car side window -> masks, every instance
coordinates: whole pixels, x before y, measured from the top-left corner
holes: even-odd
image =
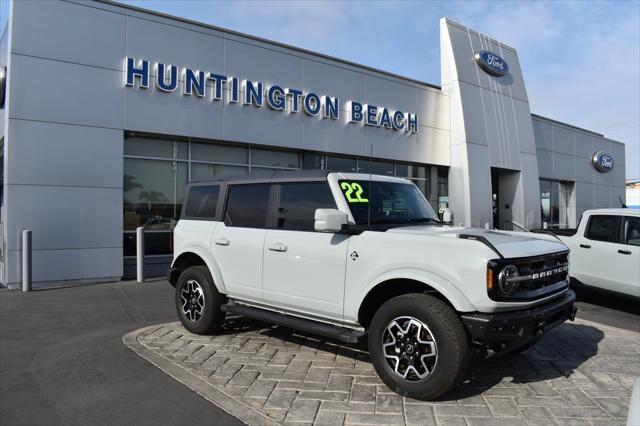
[[[271,184],[239,184],[237,185],[230,185],[228,190],[225,215],[225,224],[229,226],[253,228],[264,228],[266,223],[267,214]]]
[[[211,219],[215,216],[218,202],[219,189],[219,185],[198,185],[190,188],[187,198],[185,209],[185,217],[192,219]]]
[[[590,217],[586,234],[587,239],[615,243],[619,243],[619,232],[618,230],[619,216],[611,215],[594,215]]]
[[[630,245],[640,246],[640,218],[636,217],[625,216],[623,219],[623,243]]]
[[[327,182],[305,182],[301,183],[284,183],[280,185],[280,192],[277,216],[277,229],[299,231],[314,231],[314,220],[315,210],[319,208],[336,208],[335,200]]]

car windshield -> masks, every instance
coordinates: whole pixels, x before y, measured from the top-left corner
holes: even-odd
[[[386,181],[340,180],[339,182],[343,195],[349,206],[356,224],[368,224],[370,215],[370,224],[389,224],[438,223],[437,216],[415,185],[411,183],[392,182]]]

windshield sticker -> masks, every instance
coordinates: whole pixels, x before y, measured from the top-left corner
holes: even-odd
[[[343,191],[346,198],[349,203],[367,203],[370,201],[366,198],[362,197],[364,191],[362,187],[359,183],[355,182],[343,182],[339,185]]]

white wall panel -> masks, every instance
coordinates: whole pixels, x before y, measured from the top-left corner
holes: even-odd
[[[574,183],[575,206],[587,208],[593,208],[595,200],[595,189],[593,184],[579,182]]]
[[[7,197],[12,202],[6,205],[8,228],[6,238],[8,250],[18,250],[21,243],[21,230],[26,229],[33,230],[33,250],[48,249],[104,248],[122,247],[122,189],[52,186],[6,185]]]
[[[338,96],[343,104],[339,108],[345,109],[347,100],[355,100],[364,103],[365,97],[365,75],[334,65],[328,64],[318,61],[303,59],[302,64],[303,86],[308,90],[312,90],[319,94],[330,96]]]
[[[595,185],[595,189],[594,208],[608,208],[612,206],[612,190],[611,186],[607,185]]]
[[[17,53],[114,69],[121,69],[125,43],[125,15],[104,10],[98,8],[60,1],[17,1],[13,3],[14,14],[12,52]]]
[[[16,118],[123,129],[123,72],[17,55],[12,55],[11,90],[15,95],[11,98],[10,118]]]
[[[579,131],[574,131],[574,137],[575,141],[574,150],[575,156],[580,158],[591,159],[593,155],[594,151],[594,135],[586,133]]]
[[[122,153],[123,135],[121,130],[11,119],[10,122],[12,139],[18,142],[11,145],[11,161],[7,165],[6,184],[61,186],[77,186],[123,188]]]
[[[553,149],[552,138],[552,126],[550,123],[546,122],[533,118],[532,122],[536,147],[536,148],[543,149],[551,151]]]
[[[151,87],[146,89],[135,87],[127,87],[125,91],[125,106],[124,110],[125,122],[124,128],[128,130],[149,132],[190,137],[218,139],[223,138],[223,111],[224,105],[222,101],[212,101],[211,96],[212,87],[206,87],[210,95],[206,98],[201,98],[195,95],[182,95],[183,82],[179,82],[176,92],[163,92]]]
[[[553,151],[559,153],[570,155],[574,155],[574,132],[570,129],[564,126],[554,125],[553,128]]]
[[[302,88],[302,59],[298,56],[282,53],[278,51],[261,47],[257,47],[251,44],[238,42],[226,39],[225,54],[226,73],[242,79],[259,80],[268,85],[275,84],[285,87],[310,90],[310,88]]]
[[[127,32],[126,55],[138,59],[145,59],[150,61],[150,69],[153,70],[153,64],[157,62],[195,69],[220,74],[225,73],[224,54],[224,39],[220,37],[161,23],[155,21],[128,16],[127,21]]]
[[[99,249],[51,250],[33,250],[33,264],[32,279],[34,288],[41,287],[40,283],[63,282],[81,282],[85,280],[92,280],[117,279],[122,276],[122,248],[100,248]],[[19,285],[21,278],[20,273],[21,269],[21,251],[11,251],[7,253],[8,279],[8,284]]]

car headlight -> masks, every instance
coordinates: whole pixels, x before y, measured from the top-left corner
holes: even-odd
[[[506,295],[510,295],[515,291],[517,287],[517,283],[514,279],[518,277],[519,275],[517,267],[515,265],[509,264],[502,268],[498,275],[498,284],[502,293]]]

